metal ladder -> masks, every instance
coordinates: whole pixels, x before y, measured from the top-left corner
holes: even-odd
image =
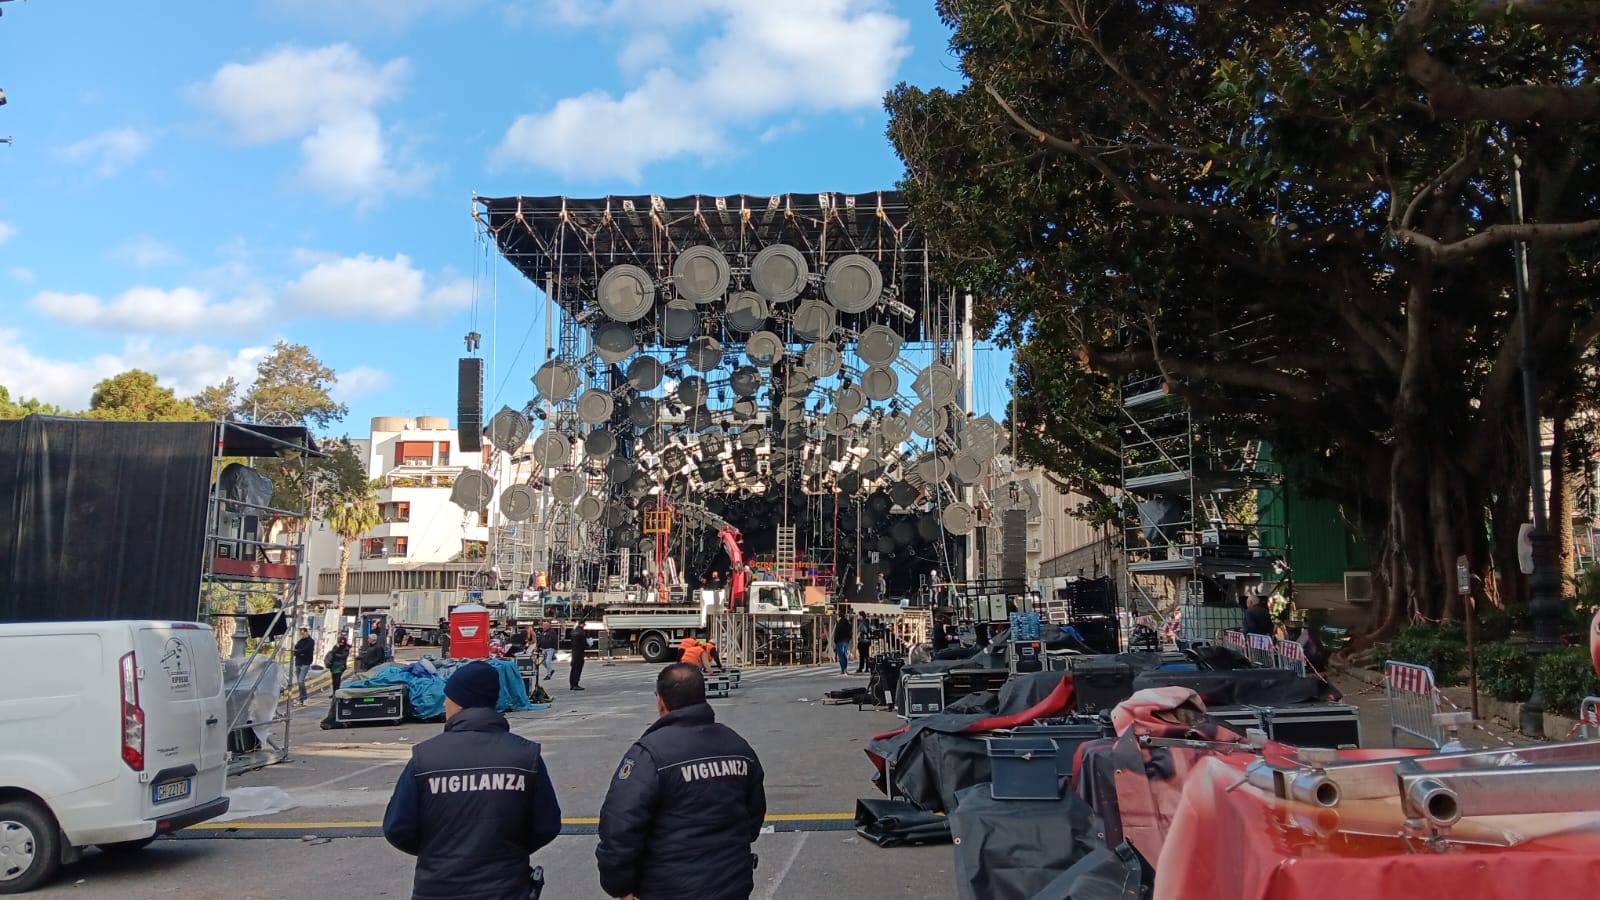
[[[777,528],[776,539],[776,577],[782,581],[792,580],[794,576],[796,557],[796,527],[788,525],[782,525]]]

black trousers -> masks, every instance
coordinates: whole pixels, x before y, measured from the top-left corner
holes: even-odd
[[[569,665],[569,688],[578,688],[585,662],[585,656],[574,654],[571,658]]]
[[[857,672],[864,672],[867,668],[867,662],[870,657],[871,643],[857,643],[858,657],[858,661]]]
[[[331,690],[336,691],[340,689],[343,675],[343,670],[331,673],[332,686]]]

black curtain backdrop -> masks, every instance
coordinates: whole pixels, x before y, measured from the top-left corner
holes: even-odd
[[[34,416],[18,421],[0,421],[0,622],[120,619],[197,620],[203,560],[210,473],[217,432],[216,423],[135,423]]]

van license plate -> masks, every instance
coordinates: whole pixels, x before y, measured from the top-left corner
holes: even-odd
[[[190,795],[192,787],[192,779],[183,779],[183,780],[158,784],[153,787],[153,802],[160,803],[185,798]]]

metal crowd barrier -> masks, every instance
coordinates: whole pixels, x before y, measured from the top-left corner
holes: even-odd
[[[1302,676],[1308,674],[1309,664],[1302,647],[1297,641],[1284,640],[1278,642],[1276,648],[1277,663],[1279,668],[1291,670]]]
[[[1583,739],[1589,739],[1600,736],[1600,697],[1590,696],[1584,699],[1581,706],[1579,724],[1580,733]]]
[[[1275,639],[1269,635],[1247,634],[1248,644],[1248,655],[1251,661],[1260,667],[1274,667],[1276,663],[1277,649]]]
[[[1440,725],[1434,718],[1442,709],[1434,674],[1429,667],[1390,660],[1385,663],[1385,689],[1390,719],[1391,743],[1397,747],[1398,734],[1403,732],[1427,742],[1436,749],[1442,747],[1445,739]]]
[[[1248,657],[1250,648],[1249,643],[1245,635],[1241,632],[1229,629],[1222,632],[1222,643]]]

